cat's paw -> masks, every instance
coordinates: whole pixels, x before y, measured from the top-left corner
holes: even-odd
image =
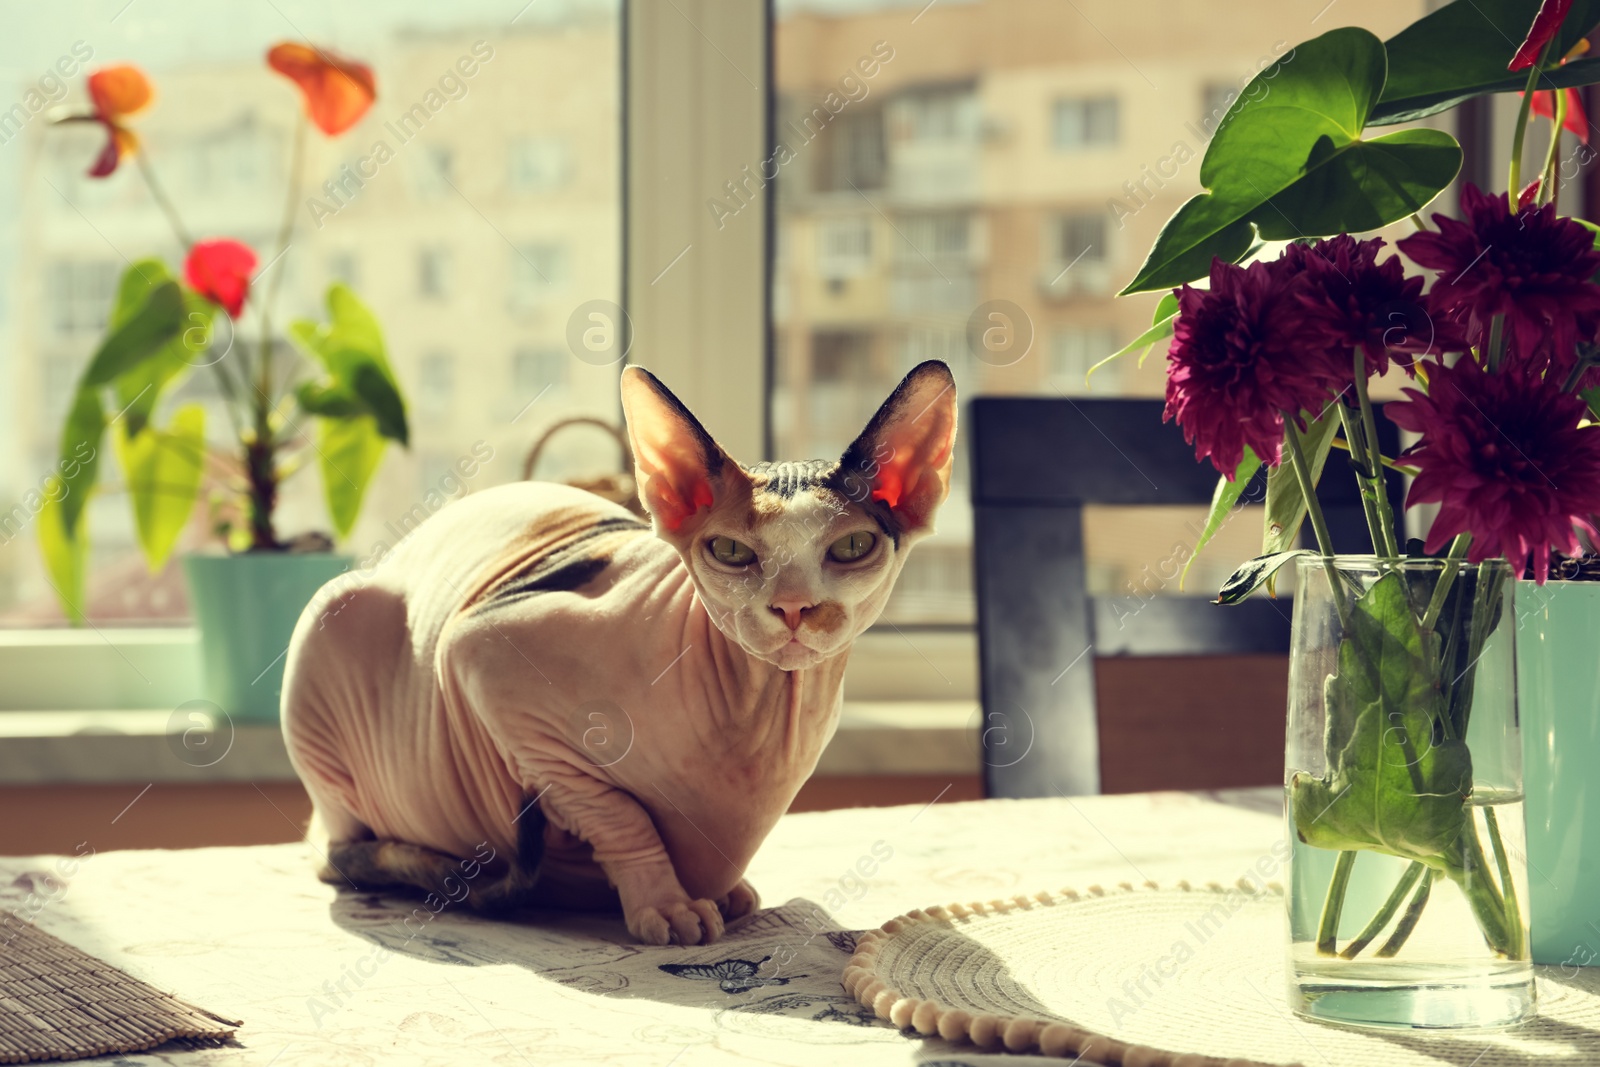
[[[678,944],[687,946],[712,943],[720,937],[724,930],[723,919],[717,903],[703,899],[695,900],[684,899],[656,906],[644,906],[626,915],[626,923],[630,933],[642,942],[654,945]]]
[[[738,884],[731,889],[728,894],[718,900],[717,904],[725,920],[734,920],[751,913],[760,906],[760,896],[747,880],[741,878]]]

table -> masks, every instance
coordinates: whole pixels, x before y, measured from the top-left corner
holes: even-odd
[[[245,1065],[344,1067],[381,1063],[606,1064],[671,1067],[757,1062],[787,1065],[896,1064],[946,1067],[1062,1063],[1029,1057],[993,1055],[899,1033],[845,997],[837,979],[858,931],[915,907],[1120,881],[1237,880],[1282,834],[1280,790],[953,802],[785,816],[755,859],[749,875],[768,909],[739,924],[713,946],[653,948],[632,944],[619,920],[570,915],[535,924],[494,923],[448,908],[433,916],[414,899],[337,891],[314,880],[307,845],[96,853],[36,915],[40,927],[210,1011],[245,1020],[235,1048],[126,1056],[115,1065]],[[0,905],[20,910],[30,891],[44,893],[54,857],[0,858]]]

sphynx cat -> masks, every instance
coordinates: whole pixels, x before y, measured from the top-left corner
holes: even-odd
[[[852,641],[879,617],[910,548],[928,532],[949,485],[958,417],[953,379],[943,362],[913,368],[838,461],[736,464],[663,384],[639,367],[625,369],[620,388],[647,524],[596,495],[561,485],[523,482],[475,493],[430,518],[365,577],[343,576],[322,589],[300,618],[287,655],[281,719],[291,758],[314,803],[313,840],[326,839],[324,881],[364,888],[416,888],[490,913],[530,906],[620,908],[632,936],[651,944],[710,942],[760,902],[743,871],[812,771],[838,723],[844,671]]]

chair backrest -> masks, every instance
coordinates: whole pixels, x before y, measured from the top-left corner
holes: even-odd
[[[1103,657],[1284,656],[1288,649],[1290,603],[1257,597],[1225,609],[1202,597],[1172,596],[1093,598],[1088,594],[1084,553],[1083,509],[1091,505],[1208,505],[1218,479],[1209,464],[1199,464],[1177,426],[1163,423],[1161,399],[979,397],[972,401],[966,423],[971,450],[975,584],[977,600],[983,713],[982,740],[987,794],[1012,797],[1092,794],[1101,792],[1101,739],[1094,660]],[[1318,490],[1338,552],[1371,551],[1359,496],[1336,451]],[[1386,454],[1394,455],[1399,437],[1392,424],[1380,419],[1380,439]],[[1391,475],[1387,488],[1397,506],[1402,490],[1399,475]],[[1246,490],[1246,497],[1261,500],[1260,485]]]

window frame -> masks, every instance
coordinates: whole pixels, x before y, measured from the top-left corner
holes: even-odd
[[[751,460],[772,458],[772,270],[776,242],[774,182],[759,180],[760,163],[771,158],[774,145],[773,4],[727,0],[623,0],[621,34],[622,123],[621,288],[634,339],[630,359],[645,360],[734,455]],[[203,694],[197,631],[191,627],[96,627],[0,631],[0,675],[10,683],[0,693],[0,711],[172,709]],[[974,700],[977,691],[975,630],[934,625],[876,627],[860,638],[845,685],[848,700]],[[757,175],[756,194],[731,218],[717,219],[707,201],[749,174]]]

